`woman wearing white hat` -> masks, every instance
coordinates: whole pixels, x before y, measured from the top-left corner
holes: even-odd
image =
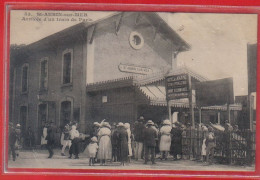
[[[161,159],[167,159],[169,151],[170,151],[171,141],[171,129],[172,129],[170,120],[165,120],[163,121],[163,125],[160,129],[160,136],[161,134],[160,140],[160,144],[159,148],[161,153]]]
[[[103,122],[102,121],[100,130],[98,132],[98,137],[99,147],[97,157],[100,161],[101,166],[106,164],[106,160],[111,160],[112,158],[112,150],[111,137],[110,139],[111,133],[111,127],[108,122]]]

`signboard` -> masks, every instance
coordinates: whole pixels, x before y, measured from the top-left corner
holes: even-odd
[[[231,78],[224,78],[226,79],[212,80],[214,81],[199,82],[195,84],[196,96],[196,103],[201,106],[212,106],[216,105],[233,104],[234,102],[233,83],[233,79]]]
[[[150,74],[154,71],[152,69],[145,67],[141,67],[133,65],[131,65],[119,64],[118,67],[121,72],[125,72],[139,74],[143,74],[145,75]]]
[[[188,74],[178,74],[180,75],[175,75],[167,77],[166,80],[166,96],[167,100],[171,100],[184,98],[188,98],[189,96],[189,91],[190,93],[189,86],[189,79]]]

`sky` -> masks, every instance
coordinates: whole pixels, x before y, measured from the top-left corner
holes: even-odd
[[[179,53],[177,58],[179,66],[186,66],[211,80],[232,77],[234,82],[234,95],[247,95],[247,43],[257,43],[257,15],[253,14],[229,14],[207,13],[160,13],[161,17],[166,20],[171,27],[191,46],[191,50],[185,52]],[[48,12],[46,11],[26,11],[31,13],[31,16],[25,16],[25,11],[18,10],[13,10],[11,13],[10,36],[10,44],[29,44],[68,27],[79,23],[79,21],[70,22],[58,21],[34,21],[30,20],[24,21],[23,17],[37,17],[37,12]],[[82,18],[88,21],[93,21],[113,14],[113,12],[93,12],[84,12],[88,14]],[[76,13],[69,11],[64,11],[66,13]]]

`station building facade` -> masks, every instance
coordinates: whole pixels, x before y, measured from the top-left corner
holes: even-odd
[[[29,126],[35,131],[36,143],[39,143],[43,125],[50,120],[59,128],[72,121],[77,121],[81,132],[86,132],[92,122],[105,119],[110,122],[134,122],[140,114],[147,118],[159,122],[167,117],[167,112],[165,86],[165,77],[169,72],[190,74],[193,82],[205,81],[205,78],[185,68],[177,70],[176,55],[180,52],[188,51],[191,47],[155,12],[119,12],[99,20],[91,22],[83,22],[30,44],[17,49],[10,54],[9,121],[21,124],[23,134]],[[178,116],[184,122],[188,121],[188,104],[185,99],[174,102],[172,107],[174,111],[180,112]],[[224,111],[223,107],[219,107],[220,111]],[[235,106],[233,110],[240,110]]]

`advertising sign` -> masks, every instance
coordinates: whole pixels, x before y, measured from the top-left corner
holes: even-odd
[[[180,75],[175,75],[167,77],[166,80],[166,92],[167,100],[171,100],[184,98],[188,98],[189,96],[189,81],[188,74],[178,74]]]
[[[215,80],[209,81],[196,83],[195,87],[196,91],[196,103],[202,106],[225,105],[223,104],[233,104],[234,102],[233,82],[233,79],[231,78],[226,78],[224,79]]]

